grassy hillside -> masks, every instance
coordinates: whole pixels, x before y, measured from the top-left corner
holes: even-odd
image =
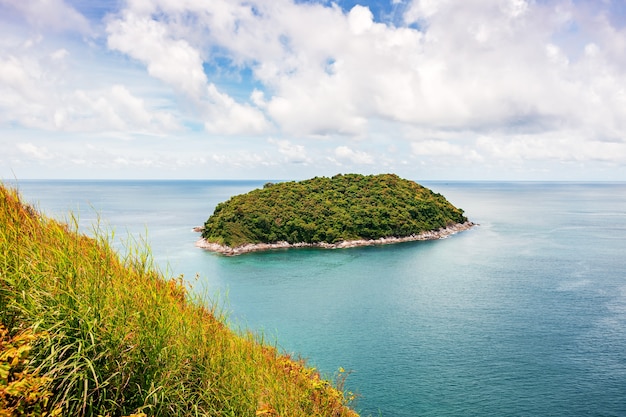
[[[299,182],[268,184],[262,189],[254,190],[246,194],[236,196],[217,206],[213,214],[205,223],[202,237],[209,242],[234,247],[248,243],[272,243],[282,241],[293,243],[313,243],[322,242],[333,243],[344,240],[373,239],[384,237],[403,237],[468,221],[461,210],[455,207],[442,196],[412,181],[404,180],[393,174],[363,176],[357,174],[335,175],[331,178],[319,177]]]
[[[342,394],[342,372],[334,387],[301,361],[286,356],[249,334],[236,334],[227,327],[218,313],[188,293],[180,278],[167,280],[153,265],[146,248],[131,248],[122,258],[111,248],[111,237],[94,226],[95,239],[79,233],[76,224],[66,225],[42,216],[31,207],[22,203],[15,191],[0,185],[0,415],[128,416],[132,414],[158,416],[357,416],[345,406],[351,394]]]

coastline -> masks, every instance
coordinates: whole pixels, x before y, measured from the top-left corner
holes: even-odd
[[[200,238],[195,244],[197,247],[227,256],[234,256],[246,253],[276,249],[281,249],[307,247],[329,249],[337,249],[367,246],[382,245],[414,241],[435,240],[442,239],[460,232],[465,231],[477,225],[472,222],[468,221],[443,228],[403,237],[385,237],[377,239],[369,239],[342,241],[332,244],[324,242],[314,243],[304,243],[306,242],[291,244],[286,242],[246,244],[234,248],[220,244],[207,242],[204,238]],[[193,232],[202,232],[202,227],[194,227]]]

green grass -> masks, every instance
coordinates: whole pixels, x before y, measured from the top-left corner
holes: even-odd
[[[144,245],[130,246],[122,256],[112,248],[112,235],[94,225],[94,237],[87,237],[78,230],[77,221],[71,217],[69,225],[47,218],[21,200],[18,192],[0,184],[0,328],[3,338],[0,342],[0,415],[10,415],[18,410],[24,414],[43,415],[47,413],[77,416],[124,416],[141,413],[158,416],[357,416],[348,406],[353,394],[343,392],[344,373],[339,371],[337,381],[330,383],[302,361],[283,354],[251,333],[232,331],[215,305],[188,292],[181,277],[169,279],[153,265],[149,251]],[[26,404],[26,395],[9,391],[21,380],[23,389],[28,390],[28,380],[35,380],[41,400],[38,404]],[[19,356],[16,340],[22,340]],[[35,394],[30,400],[38,402]]]

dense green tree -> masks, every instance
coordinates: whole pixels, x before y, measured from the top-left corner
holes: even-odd
[[[333,243],[345,240],[364,239],[375,239],[383,237],[403,237],[468,221],[461,209],[455,207],[442,196],[412,181],[402,179],[394,174],[371,175],[341,174],[331,178],[320,177],[298,182],[268,183],[262,188],[237,196],[217,205],[214,212],[204,224],[203,238],[209,241],[233,247],[248,243],[272,243],[282,241],[293,243],[305,242],[310,243],[324,242]]]

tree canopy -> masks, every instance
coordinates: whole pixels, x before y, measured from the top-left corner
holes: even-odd
[[[256,189],[248,193],[235,196],[217,205],[214,212],[205,223],[202,237],[209,242],[235,247],[250,243],[272,243],[285,241],[289,243],[334,243],[345,240],[376,239],[384,237],[403,237],[438,229],[467,221],[462,209],[456,208],[441,195],[412,181],[403,179],[394,174],[369,175],[349,174],[341,174],[331,177],[316,177],[308,180],[296,182],[267,183],[262,189]]]

